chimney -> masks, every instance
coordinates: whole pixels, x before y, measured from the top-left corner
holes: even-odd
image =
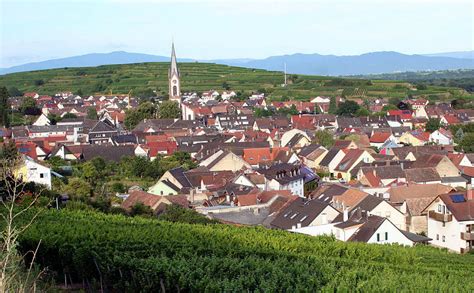
[[[400,164],[401,169],[404,170],[404,164],[402,161]]]
[[[471,201],[473,201],[474,199],[474,192],[472,188],[472,185],[471,184],[467,184],[466,196],[466,200]]]
[[[343,222],[349,221],[348,220],[349,216],[349,212],[347,208],[344,208],[343,215]]]
[[[297,227],[298,229],[301,228],[301,223],[297,223]]]

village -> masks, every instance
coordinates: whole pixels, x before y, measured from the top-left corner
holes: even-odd
[[[91,161],[98,157],[107,162],[121,163],[125,157],[140,158],[151,162],[165,158],[185,154],[189,163],[164,168],[158,179],[150,186],[126,186],[125,190],[116,192],[114,204],[127,212],[139,205],[146,206],[157,215],[167,206],[174,205],[193,210],[209,218],[231,225],[258,226],[315,236],[332,234],[337,240],[382,244],[429,245],[464,254],[474,248],[474,153],[465,152],[460,142],[464,136],[463,127],[474,123],[474,110],[454,108],[450,103],[432,103],[423,98],[408,98],[394,105],[388,97],[366,101],[359,99],[348,100],[341,96],[317,96],[304,101],[269,101],[264,93],[254,93],[242,101],[235,100],[237,93],[233,90],[181,93],[181,80],[173,45],[169,75],[169,101],[156,103],[174,103],[180,115],[172,118],[146,118],[127,128],[127,112],[140,106],[140,100],[132,95],[100,95],[82,96],[69,91],[46,96],[40,92],[27,92],[21,97],[9,97],[12,110],[20,110],[25,99],[32,100],[37,111],[30,125],[1,128],[4,145],[13,144],[24,159],[24,179],[54,190],[54,181],[74,177],[64,165],[61,173],[47,163],[56,159],[72,164]],[[368,115],[357,115],[349,110],[353,104],[368,109]],[[349,109],[346,113],[336,111],[344,108]],[[383,111],[385,115],[369,115]],[[71,192],[63,197],[75,197]]]

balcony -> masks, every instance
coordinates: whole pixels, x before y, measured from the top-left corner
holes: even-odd
[[[429,211],[429,218],[433,219],[437,221],[444,222],[448,222],[452,221],[452,214],[447,214],[439,213],[435,211]]]
[[[474,232],[461,232],[461,239],[463,240],[470,241],[474,241]]]

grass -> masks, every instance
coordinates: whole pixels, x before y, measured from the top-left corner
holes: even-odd
[[[445,100],[468,95],[465,91],[457,87],[428,86],[426,90],[413,92],[411,83],[394,80],[375,80],[318,76],[300,75],[286,87],[282,87],[283,79],[283,73],[279,72],[205,63],[181,63],[179,66],[181,73],[182,92],[191,91],[203,92],[212,89],[222,91],[224,82],[228,84],[231,89],[245,93],[264,90],[270,98],[277,100],[290,99],[307,100],[312,97],[320,95],[332,96],[337,95],[343,95],[349,98],[405,97],[409,94],[416,96],[427,96],[435,100]],[[16,87],[22,91],[35,91],[41,94],[53,94],[63,91],[69,91],[76,92],[80,89],[84,95],[97,94],[127,94],[131,89],[133,94],[137,94],[152,90],[156,91],[159,95],[166,95],[168,88],[167,74],[169,63],[136,63],[138,64],[108,65],[95,67],[67,68],[16,73],[0,76],[0,86]]]

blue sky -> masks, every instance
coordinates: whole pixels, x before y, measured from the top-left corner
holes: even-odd
[[[472,0],[401,0],[397,1],[381,0],[260,0],[209,0],[205,1],[191,0],[97,0],[93,1],[71,0],[0,0],[0,58],[0,68],[31,62],[96,52],[107,52],[120,50],[169,56],[170,42],[174,38],[178,57],[202,59],[237,58],[261,58],[273,55],[300,53],[313,53],[343,55],[352,55],[375,51],[396,51],[410,54],[473,50],[474,44],[474,9]]]

